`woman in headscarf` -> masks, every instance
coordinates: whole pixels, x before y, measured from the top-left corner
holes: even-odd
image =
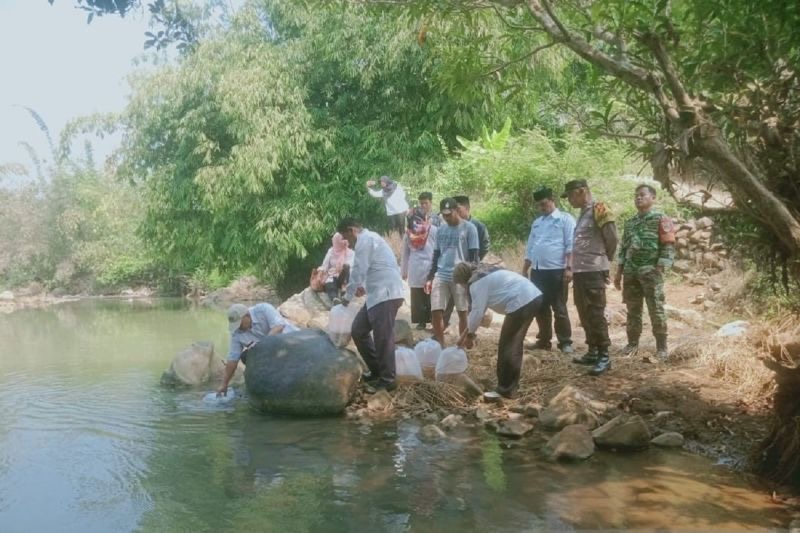
[[[514,272],[496,267],[488,267],[463,262],[456,265],[453,276],[453,281],[458,284],[466,285],[471,301],[471,310],[469,315],[467,328],[458,341],[458,347],[471,348],[476,337],[476,332],[487,308],[505,315],[498,345],[497,376],[498,386],[494,392],[487,392],[484,396],[488,398],[506,397],[513,398],[518,389],[522,363],[523,343],[529,327],[540,307],[542,300],[542,292],[526,278]]]
[[[353,250],[349,248],[349,243],[338,232],[333,235],[332,244],[327,253],[320,268],[323,272],[327,273],[327,277],[324,284],[324,291],[335,305],[339,303],[341,292],[348,282],[355,255]]]
[[[379,181],[380,183],[380,190],[371,189],[377,184],[374,180],[366,181],[367,189],[370,195],[376,198],[381,198],[384,202],[387,215],[390,220],[390,231],[397,230],[401,237],[403,236],[405,223],[405,218],[409,208],[404,189],[395,181],[388,176],[382,176]]]
[[[403,279],[407,281],[410,290],[411,322],[417,324],[417,329],[425,329],[430,320],[430,295],[425,293],[424,288],[431,265],[437,228],[431,224],[430,218],[422,208],[416,207],[408,217],[406,233],[403,240],[403,247],[401,261],[401,272]]]

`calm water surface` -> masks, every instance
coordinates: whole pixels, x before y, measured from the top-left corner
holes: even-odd
[[[552,464],[540,457],[541,438],[507,442],[481,430],[466,428],[436,445],[419,443],[415,421],[366,425],[341,419],[275,419],[249,411],[245,400],[223,408],[203,405],[203,390],[177,392],[161,389],[157,381],[175,353],[195,340],[212,340],[223,356],[227,338],[223,312],[188,308],[180,302],[87,301],[0,316],[0,532],[215,531],[525,531],[611,528],[726,529],[767,529],[785,527],[790,518],[740,476],[699,457],[680,452],[649,451],[624,457],[604,452],[581,464]]]

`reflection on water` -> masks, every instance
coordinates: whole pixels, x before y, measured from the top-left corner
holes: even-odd
[[[335,531],[568,530],[594,528],[757,529],[786,526],[786,514],[735,474],[704,459],[679,452],[650,451],[622,457],[604,452],[581,464],[552,464],[540,456],[541,437],[511,443],[476,428],[463,428],[441,443],[423,444],[415,437],[420,424],[414,421],[366,425],[341,419],[291,419],[266,417],[250,411],[244,401],[220,408],[203,404],[201,390],[175,392],[159,388],[157,380],[175,353],[195,340],[212,340],[222,356],[226,342],[225,318],[220,311],[184,308],[182,302],[161,302],[153,306],[116,302],[82,302],[41,310],[29,310],[0,318],[0,531]]]

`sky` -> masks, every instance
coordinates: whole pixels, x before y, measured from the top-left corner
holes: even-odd
[[[52,6],[45,0],[0,0],[0,163],[17,162],[30,167],[30,160],[19,142],[26,141],[33,145],[40,156],[47,156],[48,150],[46,140],[29,114],[21,106],[33,108],[45,120],[56,143],[60,131],[70,119],[98,112],[122,111],[130,91],[125,77],[135,70],[132,60],[143,55],[144,32],[148,30],[148,21],[143,13],[132,12],[123,19],[117,16],[96,17],[88,26],[86,13],[77,9],[75,0],[56,0]],[[113,141],[97,141],[95,159],[101,161],[113,148]]]

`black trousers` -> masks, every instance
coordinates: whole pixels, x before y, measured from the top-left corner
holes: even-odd
[[[342,288],[349,282],[350,270],[350,264],[344,264],[338,276],[334,277],[333,281],[325,283],[324,290],[328,297],[332,300],[340,295]]]
[[[608,277],[608,271],[598,271],[596,272],[582,272],[573,274],[574,300],[586,337],[586,342],[590,349],[595,348],[601,351],[606,351],[610,345],[610,341],[608,333],[608,325],[605,317],[606,295],[606,281]]]
[[[545,343],[549,343],[553,335],[553,318],[555,323],[555,332],[559,347],[572,344],[572,334],[570,321],[567,308],[567,287],[564,281],[564,269],[542,270],[530,269],[530,279],[543,294],[542,304],[536,318],[538,329],[537,339]]]
[[[389,218],[389,234],[393,231],[397,231],[400,235],[401,239],[403,237],[405,232],[406,226],[406,213],[398,213],[400,214],[390,215]]]
[[[428,324],[431,320],[431,312],[430,295],[425,293],[423,288],[417,288],[411,287],[410,292],[411,322],[417,324]]]
[[[403,299],[394,299],[382,302],[368,309],[366,303],[355,316],[351,329],[352,337],[357,349],[367,366],[372,376],[380,378],[384,383],[394,382],[396,373],[395,358],[394,326],[397,313],[403,302]]]
[[[514,395],[518,388],[522,365],[523,343],[528,330],[542,303],[543,296],[539,296],[519,309],[505,316],[501,330],[498,346],[497,377],[498,382],[497,391],[502,395],[510,397]]]

